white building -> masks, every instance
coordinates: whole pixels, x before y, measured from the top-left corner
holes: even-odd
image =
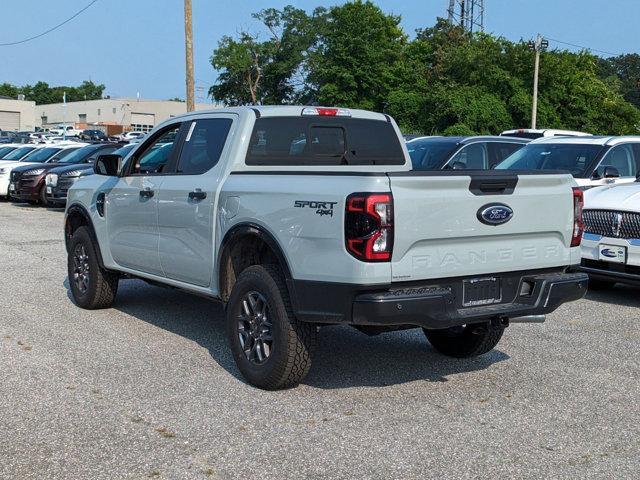
[[[103,126],[108,127],[109,133],[118,133],[117,130],[131,130],[147,132],[159,123],[171,117],[186,113],[186,103],[177,101],[146,100],[131,98],[111,98],[106,99],[61,103],[41,105],[36,106],[36,112],[39,117],[40,125],[45,128],[64,123],[73,124],[78,128],[91,128],[95,126]],[[196,104],[196,110],[200,110],[216,108],[215,104]]]
[[[4,98],[0,98],[0,130],[9,131],[33,131],[38,123],[36,123],[35,102],[31,101],[19,100]]]

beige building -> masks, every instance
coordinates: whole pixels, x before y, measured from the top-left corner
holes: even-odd
[[[36,107],[35,102],[22,100],[9,99],[0,97],[0,130],[9,131],[33,131],[39,122],[36,123]]]
[[[39,117],[39,125],[45,128],[64,123],[73,124],[76,128],[111,127],[100,129],[109,130],[109,134],[124,130],[127,131],[131,130],[147,132],[159,123],[171,117],[186,113],[186,103],[175,101],[147,100],[131,98],[112,98],[106,99],[74,102],[60,103],[36,106],[36,112]],[[203,110],[217,108],[215,104],[196,104],[196,110]]]

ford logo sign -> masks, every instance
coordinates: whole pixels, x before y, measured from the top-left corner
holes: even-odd
[[[605,248],[601,250],[601,254],[609,258],[617,258],[617,256],[618,256],[616,252],[614,252],[607,248]]]
[[[478,220],[484,224],[496,226],[508,222],[512,217],[514,213],[512,209],[506,205],[498,203],[485,205],[478,210],[477,215]]]

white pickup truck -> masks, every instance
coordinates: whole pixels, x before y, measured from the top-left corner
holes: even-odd
[[[80,180],[69,191],[65,224],[70,289],[75,302],[84,309],[107,308],[113,303],[120,278],[138,278],[221,300],[226,306],[226,324],[230,346],[239,370],[251,384],[268,390],[296,385],[308,372],[319,326],[347,323],[369,334],[420,326],[433,347],[447,356],[466,357],[487,353],[497,344],[510,321],[541,321],[562,303],[581,298],[587,290],[587,275],[573,271],[580,261],[582,194],[569,174],[513,171],[411,171],[411,162],[397,125],[387,114],[332,108],[286,106],[219,109],[172,118],[157,127],[124,158],[114,155],[98,157],[95,174]]]

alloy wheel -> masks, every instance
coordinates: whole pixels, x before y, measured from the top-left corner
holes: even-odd
[[[89,272],[90,268],[89,263],[89,258],[83,244],[77,244],[74,250],[74,268],[73,279],[78,290],[83,294],[89,289]]]
[[[237,324],[238,336],[241,347],[247,359],[252,363],[258,365],[264,364],[268,359],[272,351],[273,342],[272,329],[272,325],[269,315],[269,308],[267,300],[261,293],[254,291],[250,291],[243,298],[241,304],[241,311],[238,317]]]

